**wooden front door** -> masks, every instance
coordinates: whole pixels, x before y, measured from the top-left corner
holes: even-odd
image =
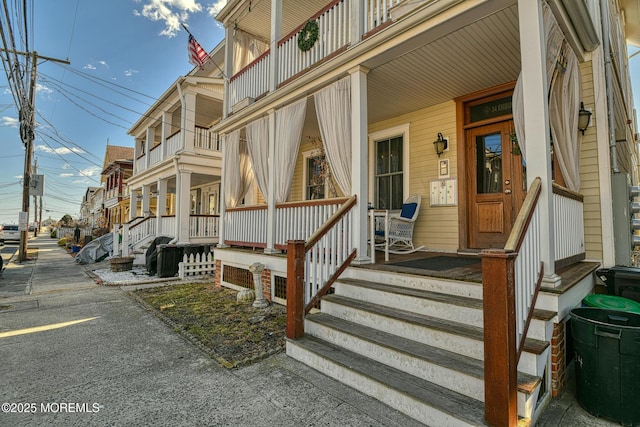
[[[468,169],[466,176],[468,193],[467,204],[469,239],[469,247],[474,249],[495,248],[502,248],[506,242],[524,197],[524,185],[526,180],[521,156],[512,142],[510,137],[513,127],[513,122],[509,120],[466,129],[466,162]]]

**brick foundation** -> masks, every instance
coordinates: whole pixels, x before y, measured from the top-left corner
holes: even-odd
[[[214,287],[220,288],[221,287],[222,269],[222,263],[220,260],[216,260],[215,263],[216,267],[215,268],[215,274]]]
[[[272,302],[272,296],[271,287],[272,283],[271,276],[271,270],[265,268],[262,273],[261,277],[263,292],[263,296],[267,301]]]
[[[553,334],[551,344],[551,370],[552,396],[557,397],[564,388],[566,380],[566,357],[565,334],[565,323],[554,323]]]

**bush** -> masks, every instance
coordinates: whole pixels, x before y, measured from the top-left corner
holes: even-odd
[[[58,245],[62,247],[66,247],[68,243],[66,238],[62,238],[58,241]]]
[[[57,229],[52,229],[50,233],[50,237],[52,238],[56,238],[57,236]]]

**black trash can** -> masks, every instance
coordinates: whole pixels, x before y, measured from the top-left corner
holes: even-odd
[[[161,244],[157,246],[157,274],[159,278],[174,277],[178,272],[179,268],[178,264],[182,261],[182,248],[174,245]]]
[[[578,403],[586,410],[595,416],[607,418],[629,426],[640,425],[640,341],[640,314],[597,308],[576,308],[571,311],[571,327],[575,356],[576,390]]]
[[[604,268],[596,270],[596,276],[606,285],[608,294],[624,297],[635,301],[640,302],[640,268],[619,266],[615,266],[610,268]]]

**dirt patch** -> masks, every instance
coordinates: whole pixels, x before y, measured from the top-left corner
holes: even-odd
[[[194,283],[139,290],[131,293],[136,297],[155,310],[156,314],[205,349],[222,365],[229,368],[250,364],[271,355],[284,351],[285,346],[286,308],[275,303],[264,309],[253,308],[251,303],[237,303],[236,298],[237,292],[226,288],[216,288],[207,283]]]

